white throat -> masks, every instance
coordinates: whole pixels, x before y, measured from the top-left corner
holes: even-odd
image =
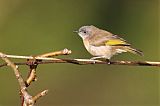
[[[80,33],[77,34],[84,40],[87,36],[85,36]]]

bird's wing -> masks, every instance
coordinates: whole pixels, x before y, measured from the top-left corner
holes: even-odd
[[[100,35],[101,36],[96,36],[95,38],[95,35],[93,39],[95,39],[89,42],[91,45],[98,46],[103,46],[107,45],[112,46],[130,46],[130,44],[126,42],[123,38],[121,38],[117,35],[102,36]]]

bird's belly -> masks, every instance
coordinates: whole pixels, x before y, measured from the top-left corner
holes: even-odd
[[[88,51],[89,52],[94,56],[102,56],[108,58],[108,59],[114,55],[114,53],[112,53],[111,48],[112,47],[106,46],[100,46],[96,47],[98,46],[91,46],[93,45],[89,46],[90,47],[86,48]]]

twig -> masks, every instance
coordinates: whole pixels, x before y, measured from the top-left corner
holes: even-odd
[[[36,69],[38,64],[42,64],[57,63],[68,63],[81,65],[94,64],[99,64],[116,65],[121,65],[138,66],[155,66],[160,67],[160,62],[148,61],[109,61],[111,62],[99,60],[83,59],[69,59],[51,58],[51,57],[59,55],[67,55],[71,53],[71,50],[65,49],[63,50],[54,52],[46,53],[41,55],[33,56],[25,56],[11,55],[7,55],[0,52],[0,58],[1,58],[7,63],[1,64],[0,63],[0,67],[6,66],[10,66],[14,71],[16,77],[19,83],[21,90],[20,88],[20,93],[22,104],[22,106],[33,106],[40,97],[45,96],[48,92],[48,90],[45,90],[39,93],[35,96],[32,97],[27,91],[27,87],[31,84],[31,82],[36,80]],[[30,68],[30,72],[26,81],[24,81],[18,69],[18,66],[16,65],[28,65]],[[26,62],[14,63],[9,60],[8,58],[26,59],[29,60]]]
[[[12,58],[23,59],[40,60],[44,60],[42,61],[36,61],[35,64],[42,64],[57,63],[69,63],[82,65],[91,64],[101,64],[114,65],[122,65],[137,66],[156,66],[160,67],[160,62],[148,61],[112,61],[108,64],[108,62],[106,61],[97,60],[85,59],[65,59],[55,58],[51,58],[51,57],[59,55],[66,55],[71,54],[71,50],[65,49],[63,50],[54,52],[46,53],[41,55],[35,56],[25,56],[9,55],[0,55],[1,59],[3,57]],[[17,65],[30,65],[30,63],[28,62],[23,62],[19,63],[14,63]],[[0,67],[7,66],[7,65],[5,62],[4,64],[0,64]]]
[[[27,64],[28,64],[30,68],[30,72],[26,81],[26,86],[28,87],[31,83],[32,82],[37,80],[36,75],[36,69],[38,64],[36,63],[42,61],[40,60],[36,60],[36,58],[42,57],[46,58],[47,57],[51,57],[61,55],[67,55],[71,53],[71,50],[65,49],[64,50],[58,51],[56,51],[52,52],[39,55],[32,57],[35,59],[28,59]]]
[[[68,63],[81,65],[94,64],[100,64],[113,65],[121,65],[136,66],[155,66],[160,67],[160,62],[148,61],[111,61],[110,64],[107,63],[109,62],[105,61],[96,60],[84,59],[68,59],[52,58],[48,58],[46,59],[45,57],[44,61],[39,61],[35,64],[46,64],[61,63]],[[19,62],[18,64],[18,62],[14,64],[19,65],[28,65],[28,62]],[[0,67],[3,67],[8,65],[5,63],[3,64],[1,64]]]
[[[8,67],[9,66],[13,69],[16,77],[18,81],[21,88],[22,89],[26,89],[26,87],[23,79],[20,73],[19,74],[18,66],[11,62],[8,58],[4,57],[1,58],[7,63]],[[5,55],[1,53],[0,53],[0,55]]]
[[[27,99],[25,98],[30,98],[31,97],[28,93],[26,88],[25,83],[20,73],[19,74],[18,66],[17,66],[13,63],[7,58],[6,57],[2,57],[2,58],[7,64],[9,66],[13,69],[16,77],[19,83],[21,90],[22,95],[24,98],[24,102],[27,103]],[[1,55],[5,55],[6,54],[0,53]]]
[[[35,102],[41,97],[45,96],[48,92],[48,90],[45,90],[39,93],[35,96],[33,98],[34,102]]]
[[[37,81],[36,75],[36,71],[37,65],[31,65],[30,68],[30,72],[29,72],[27,80],[26,79],[25,83],[27,87],[32,83],[30,82]]]
[[[27,92],[27,88],[25,82],[22,77],[18,69],[18,66],[16,65],[8,59],[5,55],[6,54],[1,53],[0,54],[2,57],[1,57],[7,64],[9,66],[13,69],[16,77],[20,86],[20,89],[21,93],[20,94],[22,102],[23,103],[22,106],[34,106],[35,103],[38,98],[35,99],[35,97],[33,97]],[[42,96],[38,96],[41,97],[47,94],[47,92],[43,93],[42,92],[39,94],[44,94]]]
[[[3,57],[11,58],[20,59],[31,59],[44,60],[56,60],[56,58],[47,58],[50,57],[60,55],[66,55],[71,54],[71,50],[65,49],[61,51],[52,52],[40,55],[36,56],[24,56],[12,55],[0,54],[1,59]]]
[[[56,51],[48,53],[42,54],[35,57],[51,57],[61,55],[66,55],[71,54],[71,50],[69,50],[65,48],[66,49],[64,49],[60,51]]]

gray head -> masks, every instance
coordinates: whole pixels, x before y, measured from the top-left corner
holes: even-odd
[[[96,29],[99,29],[92,25],[88,26],[82,26],[81,29],[80,27],[78,31],[74,31],[77,32],[79,36],[83,39],[87,38],[86,37],[90,36],[94,33]]]

